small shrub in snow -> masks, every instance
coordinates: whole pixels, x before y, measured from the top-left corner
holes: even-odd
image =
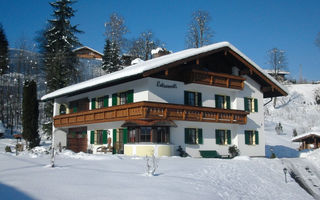
[[[16,144],[16,151],[21,151],[19,152],[23,151],[24,147],[23,144],[18,144],[20,143]]]
[[[297,131],[294,127],[293,131],[293,135],[291,136],[296,137],[298,135]]]
[[[11,146],[6,146],[5,148],[5,152],[12,152],[11,148],[9,147]]]
[[[320,88],[317,88],[314,93],[315,103],[318,105],[320,105]]]
[[[151,158],[151,162],[150,159],[147,155],[146,158],[147,166],[146,171],[147,169],[147,175],[150,176],[154,176],[155,174],[155,172],[158,167],[158,162],[154,155]],[[149,163],[150,162],[152,163]]]
[[[283,133],[283,129],[281,123],[280,122],[276,125],[275,130],[278,135],[284,134]]]
[[[188,155],[182,148],[180,145],[177,150],[179,152],[179,156],[182,157],[187,157]]]
[[[228,151],[232,158],[238,156],[240,152],[240,151],[237,147],[236,145],[232,145],[234,146],[230,146],[228,150]]]

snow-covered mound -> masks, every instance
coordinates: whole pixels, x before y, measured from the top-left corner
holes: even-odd
[[[315,130],[320,130],[320,105],[317,105],[315,99],[315,93],[316,89],[320,88],[320,84],[296,84],[292,85],[286,85],[289,92],[288,96],[284,97],[278,97],[276,100],[276,107],[273,106],[273,101],[265,106],[265,123],[266,145],[266,156],[270,157],[273,151],[277,157],[299,157],[299,153],[297,150],[300,144],[291,142],[294,130],[300,135]],[[279,135],[276,133],[275,128],[280,122],[283,129],[283,133]],[[267,102],[271,99],[266,99],[265,102]]]

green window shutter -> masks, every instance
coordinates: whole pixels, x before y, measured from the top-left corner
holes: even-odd
[[[112,106],[118,105],[117,104],[117,97],[118,97],[117,93],[113,93],[115,94],[112,94]]]
[[[189,129],[187,128],[185,128],[185,144],[188,144],[189,142]]]
[[[255,112],[258,112],[258,99],[254,99],[254,108]]]
[[[245,144],[249,145],[250,144],[249,135],[249,131],[245,131]]]
[[[91,131],[90,136],[90,144],[94,144],[94,136],[95,132],[93,131]]]
[[[221,144],[220,141],[221,143],[220,133],[219,135],[219,130],[216,129],[215,131],[216,135],[216,144]]]
[[[198,142],[199,144],[203,144],[203,138],[202,129],[198,129]]]
[[[231,131],[229,130],[227,130],[227,143],[230,144],[231,144]]]
[[[244,107],[245,109],[244,110],[248,112],[250,112],[249,107],[248,98],[244,97]]]
[[[230,96],[226,96],[227,105],[227,109],[231,109],[230,102]]]
[[[73,113],[76,113],[78,109],[77,104],[74,104],[73,107]]]
[[[104,101],[103,104],[104,102],[103,107],[108,107],[108,103],[109,97],[108,95],[106,96],[104,96]]]
[[[258,131],[255,131],[255,144],[258,145],[259,143],[259,136]]]
[[[134,97],[133,99],[134,91],[133,90],[129,90],[128,92],[127,90],[127,103],[133,103]]]
[[[107,144],[107,130],[103,130],[103,144]]]
[[[186,91],[184,91],[184,105],[189,105],[188,98],[188,92]]]
[[[96,109],[96,98],[92,98],[91,101],[91,107],[92,111],[94,109]]]
[[[197,93],[197,97],[198,105],[196,105],[202,107],[202,94],[201,93]]]
[[[221,108],[221,105],[219,101],[219,95],[215,95],[215,107],[217,108]]]
[[[117,153],[116,152],[116,147],[115,149],[117,138],[116,139],[117,134],[117,129],[113,129],[113,154]]]
[[[127,144],[128,136],[128,129],[126,128],[124,129],[123,130],[123,144]]]

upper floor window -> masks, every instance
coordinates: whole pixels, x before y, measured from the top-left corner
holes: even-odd
[[[231,144],[231,131],[229,130],[222,130],[216,129],[216,144],[223,145]]]
[[[185,91],[184,94],[184,103],[185,105],[198,106],[202,106],[202,97],[201,93],[197,92],[195,92]]]
[[[215,100],[216,108],[229,109],[230,109],[230,96],[219,95],[215,95]]]
[[[250,130],[246,130],[245,133],[245,144],[250,145],[258,145],[259,143],[259,136],[258,131]]]
[[[250,112],[258,112],[258,99],[253,98],[249,98],[245,97],[244,100],[244,105],[245,111]]]
[[[133,90],[128,90],[128,91],[117,93],[112,94],[112,103],[113,107],[115,105],[121,105],[129,103],[133,103],[133,94],[134,94]]]
[[[203,144],[202,129],[194,128],[185,128],[185,144]]]
[[[85,111],[89,110],[89,99],[85,98],[87,99],[82,99],[74,101],[73,101],[69,103],[70,113],[74,113],[78,112]]]
[[[101,108],[108,107],[108,101],[109,97],[108,95],[103,97],[93,98],[91,100],[91,109],[97,109]]]

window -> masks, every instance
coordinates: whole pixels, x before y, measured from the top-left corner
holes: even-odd
[[[258,145],[259,143],[259,136],[258,131],[250,130],[246,130],[245,133],[245,144],[250,145]]]
[[[202,129],[194,128],[185,128],[185,144],[203,144],[202,131]]]
[[[198,106],[202,106],[202,97],[201,93],[197,92],[195,92],[185,91],[184,94],[184,103],[185,105]]]
[[[215,95],[215,100],[216,108],[229,109],[230,109],[230,96],[219,95]]]
[[[61,106],[60,104],[60,114],[66,114],[66,106],[62,104]]]
[[[170,138],[169,127],[132,127],[130,128],[129,129],[129,139],[128,143],[140,143],[150,142],[158,144],[167,144],[170,142]]]
[[[133,90],[129,90],[127,91],[118,93],[114,93],[112,96],[112,104],[113,106],[118,105],[123,105],[128,103],[132,103],[133,101],[133,92],[134,94]]]
[[[78,112],[85,111],[89,110],[89,99],[80,99],[82,100],[78,100],[70,102],[69,106],[70,110],[70,113],[74,113]]]
[[[91,103],[91,109],[94,110],[92,109],[97,109],[101,108],[108,107],[108,101],[109,97],[108,95],[106,96],[96,98],[92,98]]]
[[[94,131],[91,131],[90,140],[90,144],[96,144],[98,145],[107,144],[107,130],[98,130]]]
[[[231,131],[229,130],[218,130],[217,128],[216,133],[216,144],[223,145],[231,144]]]
[[[139,142],[151,142],[151,127],[141,127],[140,130],[140,138]]]
[[[245,97],[244,99],[244,103],[245,111],[250,112],[258,112],[258,100],[254,98],[249,98]]]

